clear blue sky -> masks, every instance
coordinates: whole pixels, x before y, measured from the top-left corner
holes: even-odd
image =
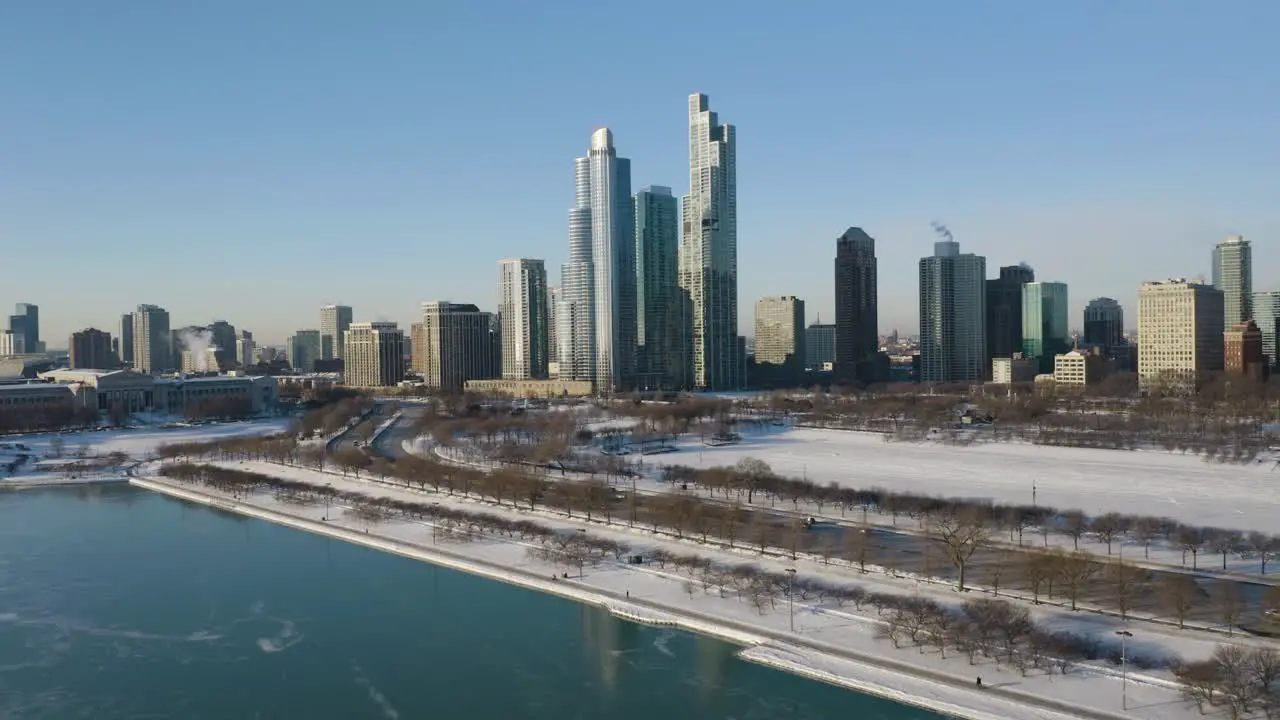
[[[585,152],[592,128],[607,124],[633,166],[633,185],[661,184],[687,190],[686,95],[705,91],[723,119],[739,127],[740,288],[742,328],[750,328],[756,297],[792,293],[807,299],[809,315],[831,319],[833,239],[849,225],[862,225],[878,240],[881,331],[916,332],[917,258],[932,251],[931,219],[947,223],[964,249],[986,255],[989,268],[1027,260],[1041,279],[1069,282],[1074,314],[1093,295],[1114,295],[1136,323],[1136,284],[1145,279],[1209,273],[1209,250],[1225,233],[1242,232],[1254,242],[1256,288],[1277,288],[1280,98],[1280,2],[1238,0],[1016,0],[750,3],[470,2],[230,0],[215,3],[51,1],[2,4],[0,15],[0,310],[19,300],[39,303],[45,340],[57,347],[69,331],[89,324],[111,328],[117,315],[144,301],[167,306],[176,325],[224,318],[274,343],[296,328],[318,326],[318,306],[335,300],[354,305],[356,318],[413,321],[420,300],[446,298],[495,307],[497,262],[503,256],[544,257],[554,276],[566,256],[572,158]]]

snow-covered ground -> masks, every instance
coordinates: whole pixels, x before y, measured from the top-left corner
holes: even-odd
[[[0,436],[0,487],[39,484],[58,484],[123,481],[126,464],[151,458],[158,447],[165,444],[184,442],[207,442],[231,437],[274,434],[286,430],[288,419],[277,419],[185,426],[156,427]],[[78,472],[73,479],[63,468],[68,465],[81,462],[103,466],[87,472]],[[119,467],[105,465],[102,460],[116,452],[123,453],[128,460]],[[17,466],[11,475],[6,468],[24,454],[28,458]],[[56,442],[62,443],[61,454],[55,451]]]
[[[648,608],[641,612],[613,609],[639,621],[662,622],[668,614],[688,629],[740,639],[744,632],[758,640],[747,658],[887,697],[914,702],[951,715],[975,719],[1120,716],[1120,680],[1114,668],[1092,664],[1065,675],[1020,674],[982,661],[974,668],[966,660],[912,648],[895,649],[874,637],[878,622],[873,611],[797,602],[794,609],[795,632],[789,630],[790,615],[785,601],[762,613],[733,595],[693,586],[674,570],[614,563],[588,569],[583,579],[547,581],[558,569],[527,557],[528,545],[516,540],[489,538],[469,543],[437,542],[428,523],[399,521],[372,525],[330,507],[328,522],[318,523],[326,508],[283,505],[267,494],[250,498],[251,508],[235,507],[231,497],[220,496],[215,504],[242,511],[268,511],[306,520],[308,529],[324,531],[355,530],[348,538],[369,544],[388,540],[403,544],[393,550],[439,562],[441,558],[464,562],[462,569],[565,594],[570,586],[598,599],[622,600],[621,595]],[[519,509],[346,478],[339,474],[265,463],[245,462],[222,465],[347,490],[419,502],[426,501],[533,520],[562,529],[588,528],[593,535],[615,539],[638,549],[664,548],[674,552],[694,552],[729,563],[751,562],[776,573],[795,566],[801,575],[862,584],[869,590],[926,595],[953,605],[961,599],[955,592],[902,578],[858,574],[856,570],[803,558],[791,561],[760,557],[745,549],[727,550],[659,537],[617,521],[609,526]],[[1200,716],[1182,702],[1168,675],[1130,673],[1128,717],[1170,720]],[[1128,625],[1145,654],[1176,653],[1191,660],[1208,656],[1220,639],[1205,633],[1136,624]],[[1118,619],[1072,613],[1042,606],[1034,611],[1037,618],[1059,627],[1070,626],[1108,643],[1121,625]],[[209,490],[148,477],[183,492],[218,496]],[[975,674],[984,677],[985,691],[971,687]],[[468,561],[484,567],[466,567]]]
[[[1189,455],[1153,450],[1131,451],[1041,446],[1018,443],[984,443],[961,447],[931,443],[886,442],[881,434],[849,431],[797,428],[744,433],[741,444],[719,447],[704,447],[696,437],[682,439],[679,452],[644,457],[644,465],[685,465],[696,467],[731,465],[746,457],[759,458],[780,474],[853,488],[878,488],[957,498],[987,499],[1004,503],[1031,505],[1034,482],[1036,504],[1062,509],[1080,509],[1093,516],[1107,512],[1168,517],[1188,524],[1280,533],[1280,472],[1271,461],[1246,465],[1221,464]]]

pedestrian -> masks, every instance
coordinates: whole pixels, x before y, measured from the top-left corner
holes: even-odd
[[[983,686],[982,679],[979,675],[976,680],[976,685],[979,689]]]
[[[630,589],[626,590],[626,598],[629,599],[629,590]]]

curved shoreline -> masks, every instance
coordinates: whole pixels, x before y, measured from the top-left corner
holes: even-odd
[[[529,572],[434,548],[428,548],[301,517],[214,495],[154,478],[132,476],[129,484],[179,499],[321,535],[516,586],[599,607],[624,620],[652,626],[670,627],[692,633],[713,637],[741,647],[738,658],[887,700],[964,720],[1006,720],[1002,715],[893,689],[889,686],[828,671],[805,661],[829,661],[862,665],[870,670],[954,687],[954,681],[932,677],[929,671],[911,667],[900,662],[846,653],[847,657],[827,653],[819,647],[799,647],[773,637],[772,632],[756,632],[738,627],[739,623],[657,603],[618,598],[606,590],[584,588],[569,581],[549,580]],[[1049,703],[1039,703],[1005,695],[1001,700],[1061,717],[1119,718],[1119,716]]]

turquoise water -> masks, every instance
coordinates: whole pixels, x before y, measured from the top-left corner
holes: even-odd
[[[540,718],[837,718],[923,720],[937,715],[739,661],[733,646],[711,639],[623,622],[598,609],[122,486],[0,493],[0,718],[343,718]]]

